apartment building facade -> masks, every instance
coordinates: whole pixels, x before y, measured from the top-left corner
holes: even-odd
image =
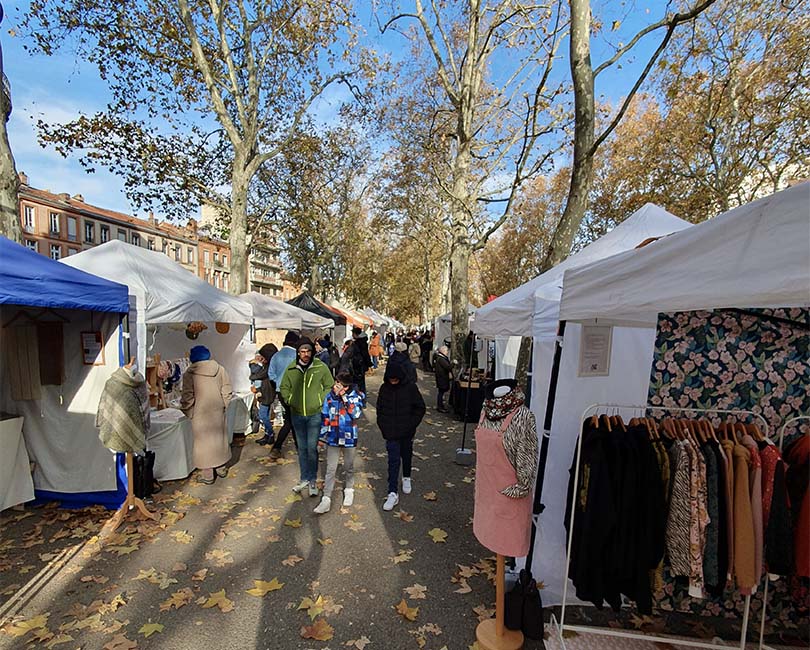
[[[161,252],[188,270],[221,290],[229,291],[232,259],[228,243],[214,237],[202,230],[194,218],[183,226],[158,221],[151,213],[149,219],[141,219],[87,203],[82,195],[60,194],[32,187],[24,173],[20,173],[19,206],[24,245],[29,249],[56,260],[104,243],[114,238],[129,244]],[[275,297],[281,297],[281,266],[278,260],[278,251],[270,246],[252,248],[249,264],[250,288]]]

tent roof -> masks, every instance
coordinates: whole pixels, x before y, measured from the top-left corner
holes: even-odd
[[[127,285],[131,292],[144,295],[145,302],[145,323],[172,323],[196,321],[247,324],[252,323],[252,307],[244,300],[215,288],[171,260],[163,253],[152,251],[116,240],[111,241],[69,257],[61,261],[66,265],[81,269],[109,279],[113,278]]]
[[[125,313],[129,311],[129,301],[127,287],[119,283],[104,279],[77,269],[67,268],[57,262],[30,250],[0,235],[0,304],[11,304],[41,307],[91,310],[95,311]]]
[[[449,323],[452,319],[452,312],[449,312],[440,316],[436,320]],[[482,308],[477,308],[473,305],[468,303],[467,311],[469,316],[472,316],[477,313],[477,310]]]
[[[289,304],[326,318],[332,319],[336,325],[345,325],[347,321],[346,316],[336,310],[325,305],[319,301],[308,291],[303,291],[302,293],[286,302]]]
[[[366,325],[373,326],[373,320],[368,316],[345,306],[337,300],[332,300],[326,305],[336,310],[343,314],[347,317],[347,322],[354,326],[364,327]]]
[[[658,312],[728,308],[807,307],[810,303],[810,182],[806,182],[737,208],[642,248],[566,273],[560,313],[561,319],[582,321],[597,318],[626,325],[655,326]]]
[[[690,224],[656,205],[647,203],[610,231],[548,271],[479,308],[474,318],[473,329],[479,335],[551,336],[555,334],[564,273],[568,269],[579,267],[633,248],[649,238],[662,236],[688,228]]]
[[[331,318],[326,318],[274,298],[255,292],[248,292],[239,296],[252,305],[256,328],[296,329],[294,330],[332,328],[335,324]]]

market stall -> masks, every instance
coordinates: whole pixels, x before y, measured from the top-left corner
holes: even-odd
[[[4,507],[32,499],[34,495],[79,504],[102,503],[114,508],[122,502],[125,492],[120,471],[123,463],[101,445],[95,425],[97,405],[105,382],[121,362],[123,345],[121,322],[130,305],[126,286],[58,264],[0,236],[0,340],[3,362],[0,366],[0,410],[19,417],[4,420],[0,454],[4,468],[0,476],[0,502]],[[34,467],[32,480],[29,456]]]
[[[232,434],[246,431],[249,420],[247,403],[250,397],[247,363],[256,351],[248,335],[254,314],[251,305],[237,297],[218,290],[172,261],[164,254],[129,245],[118,241],[112,241],[62,260],[64,264],[106,277],[113,277],[127,285],[134,306],[130,309],[130,320],[136,324],[132,338],[139,369],[144,369],[152,391],[153,406],[159,408],[179,406],[180,377],[187,366],[189,349],[195,345],[205,345],[211,352],[212,358],[221,364],[229,373],[235,397],[229,406],[227,416]],[[171,449],[163,449],[153,444],[149,447],[159,455],[173,453]]]
[[[333,329],[336,323],[332,318],[328,318],[256,292],[249,292],[240,295],[242,299],[251,304],[254,315],[254,325],[256,329],[297,330],[295,331]]]
[[[559,314],[565,325],[558,366],[556,388],[543,405],[532,405],[537,414],[544,415],[547,407],[554,409],[542,488],[542,501],[546,505],[536,543],[533,571],[545,583],[544,600],[547,604],[561,603],[566,581],[566,551],[564,517],[571,463],[586,407],[592,404],[655,405],[670,409],[725,410],[762,416],[772,436],[783,422],[810,409],[806,360],[794,356],[806,348],[806,311],[810,304],[810,183],[803,183],[637,249],[565,273]],[[794,394],[762,380],[780,379],[774,364],[785,371],[803,368],[796,380],[805,387]],[[722,366],[711,361],[732,346],[735,352]],[[776,316],[769,309],[798,308],[800,315]],[[775,336],[772,323],[781,328]]]

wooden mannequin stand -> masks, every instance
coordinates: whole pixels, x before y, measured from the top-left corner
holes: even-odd
[[[520,650],[523,646],[524,638],[522,632],[506,629],[504,625],[504,590],[504,563],[504,556],[497,553],[496,566],[496,618],[486,620],[480,623],[476,629],[476,639],[481,650]]]
[[[155,521],[159,520],[159,516],[155,513],[150,512],[146,507],[143,501],[134,494],[133,456],[132,452],[126,452],[127,483],[128,481],[127,497],[119,509],[109,522],[109,532],[112,533],[121,525],[130,508],[136,508],[146,517]]]

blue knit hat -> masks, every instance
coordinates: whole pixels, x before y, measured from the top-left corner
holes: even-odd
[[[211,354],[207,347],[202,345],[198,345],[191,348],[189,357],[191,362],[195,363],[199,361],[209,360],[211,358]]]

